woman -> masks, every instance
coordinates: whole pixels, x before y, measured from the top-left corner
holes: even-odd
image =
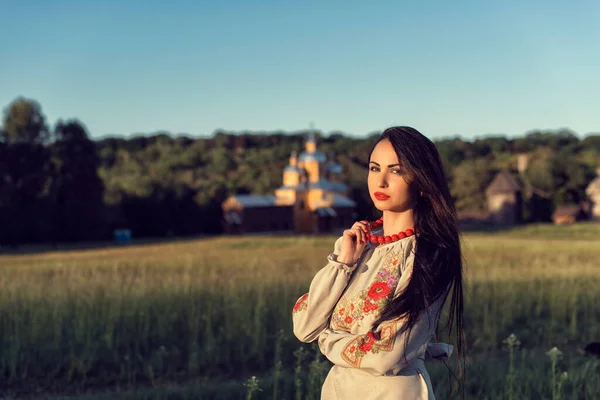
[[[384,213],[382,219],[372,222],[358,221],[337,240],[325,266],[314,277],[307,293],[298,300],[293,309],[294,334],[302,342],[318,341],[320,351],[334,364],[323,385],[321,398],[346,400],[357,399],[435,399],[429,376],[424,365],[425,359],[450,357],[453,347],[444,343],[434,343],[440,315],[448,293],[452,292],[449,317],[450,331],[455,323],[458,353],[464,358],[462,257],[455,211],[441,161],[435,145],[415,129],[408,127],[393,127],[384,131],[371,151],[369,159],[368,189],[375,207]]]

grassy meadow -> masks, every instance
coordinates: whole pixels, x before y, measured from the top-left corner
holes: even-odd
[[[315,344],[300,344],[292,334],[291,311],[296,299],[306,292],[312,276],[325,264],[325,258],[332,249],[336,236],[245,236],[215,238],[79,250],[0,255],[0,397],[10,398],[143,399],[318,399],[320,386],[331,364],[321,358]],[[600,359],[582,354],[581,348],[587,343],[600,340],[600,224],[585,223],[565,227],[534,225],[503,232],[464,233],[463,242],[467,280],[465,313],[468,351],[467,399],[600,399]],[[445,365],[435,361],[427,365],[439,400],[447,397],[452,380]]]

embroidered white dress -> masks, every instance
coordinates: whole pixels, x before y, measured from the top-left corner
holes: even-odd
[[[356,265],[347,265],[336,260],[341,247],[342,237],[336,240],[333,253],[327,257],[327,263],[314,277],[306,294],[299,298],[293,308],[292,315],[295,336],[302,342],[311,342],[317,340],[320,350],[334,365],[329,372],[322,388],[321,400],[384,400],[391,399],[430,400],[435,399],[430,379],[424,364],[425,360],[434,357],[450,357],[453,346],[443,343],[432,343],[444,295],[422,313],[411,333],[399,331],[406,320],[387,321],[376,327],[371,326],[385,305],[405,287],[411,276],[414,261],[415,237],[411,236],[392,243],[380,246],[368,243]]]

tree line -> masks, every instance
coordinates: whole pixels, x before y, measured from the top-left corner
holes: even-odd
[[[137,136],[127,139],[111,137],[93,141],[82,122],[76,119],[60,120],[52,127],[48,125],[40,103],[20,96],[5,108],[0,133],[0,244],[7,245],[40,242],[52,243],[111,239],[114,229],[131,228],[134,237],[186,236],[221,233],[221,202],[232,194],[271,194],[282,182],[282,173],[292,151],[302,151],[308,132],[235,132],[217,131],[209,138],[175,137],[166,132]],[[513,139],[498,135],[467,141],[458,137],[435,140],[449,177],[450,188],[460,211],[482,211],[486,209],[484,190],[499,170],[508,170],[516,174],[516,156],[523,153],[529,154],[529,165],[524,177],[525,221],[549,221],[552,210],[559,205],[578,204],[585,200],[585,190],[600,165],[600,134],[590,134],[581,140],[572,130],[565,129],[556,131],[532,131]],[[360,218],[372,216],[372,207],[366,187],[368,154],[380,131],[361,138],[350,137],[341,131],[317,136],[319,151],[333,154],[344,171],[344,180],[351,190],[350,196],[357,201],[357,212]]]

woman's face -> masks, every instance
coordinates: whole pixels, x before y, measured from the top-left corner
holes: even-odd
[[[388,139],[384,139],[377,144],[372,152],[369,164],[368,183],[368,187],[371,198],[376,208],[382,211],[388,211],[401,212],[406,210],[412,208],[412,199],[410,183],[411,179],[399,163],[398,157],[391,143]]]

